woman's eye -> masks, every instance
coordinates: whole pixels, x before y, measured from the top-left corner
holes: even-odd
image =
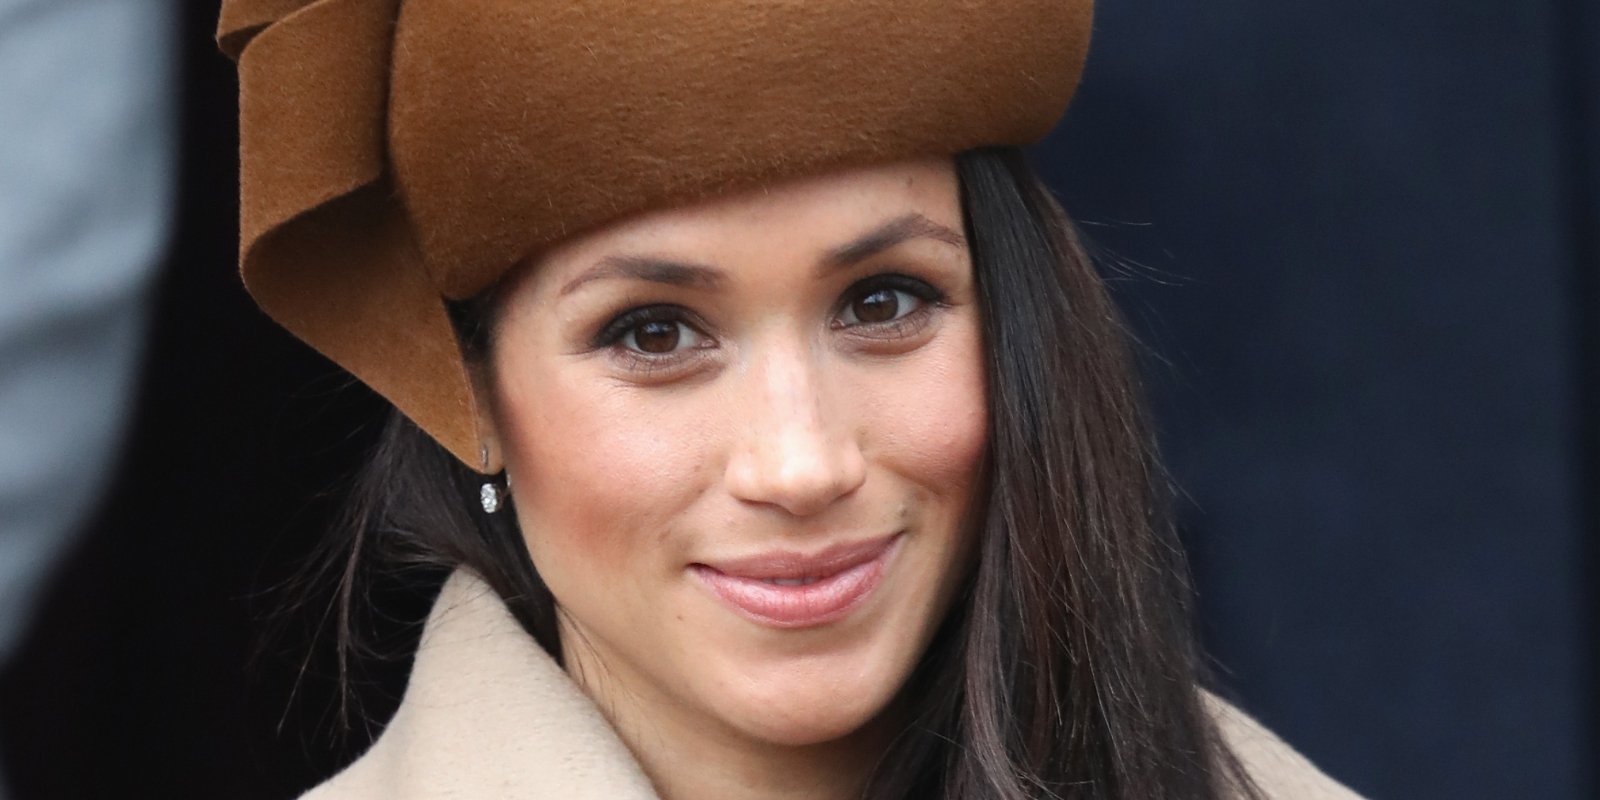
[[[846,326],[892,323],[918,311],[927,300],[904,289],[879,286],[860,292],[842,309],[840,322]]]
[[[631,350],[650,355],[665,355],[684,349],[694,348],[700,344],[700,337],[697,331],[683,322],[675,320],[653,320],[637,324],[627,330],[621,338],[622,345]]]
[[[684,308],[668,305],[655,305],[631,309],[615,317],[596,333],[591,342],[593,349],[611,349],[639,360],[685,355],[685,351],[707,348],[714,343],[691,322],[692,315]]]

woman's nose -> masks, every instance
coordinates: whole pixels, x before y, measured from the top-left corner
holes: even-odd
[[[778,507],[795,516],[810,516],[821,512],[858,489],[865,479],[865,463],[849,413],[828,402],[825,367],[801,352],[777,353],[751,364],[736,414],[741,432],[730,455],[725,479],[730,493],[742,501]]]

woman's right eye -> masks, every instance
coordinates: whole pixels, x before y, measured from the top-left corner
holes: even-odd
[[[632,309],[617,316],[603,327],[592,342],[595,348],[617,348],[624,354],[639,359],[659,359],[682,355],[685,351],[707,347],[710,339],[686,319],[687,311],[677,306],[647,306]]]
[[[700,345],[702,338],[696,330],[680,320],[654,320],[638,324],[627,330],[619,340],[623,346],[638,353],[652,355],[666,355],[681,349],[691,349]]]

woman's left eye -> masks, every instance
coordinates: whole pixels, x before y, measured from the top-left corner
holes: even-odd
[[[905,278],[892,281],[879,280],[852,289],[839,313],[839,323],[844,327],[886,325],[895,323],[924,310],[927,305],[938,301],[939,295],[932,287],[914,279]]]

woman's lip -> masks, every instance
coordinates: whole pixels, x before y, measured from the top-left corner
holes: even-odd
[[[779,628],[813,627],[839,620],[865,601],[881,581],[900,534],[864,542],[836,546],[809,557],[791,553],[772,553],[710,565],[701,563],[691,565],[690,570],[714,595],[756,622]],[[815,578],[814,583],[783,585],[767,582],[782,579],[789,580]]]
[[[885,551],[900,534],[896,533],[875,539],[837,544],[814,554],[775,550],[747,557],[701,562],[698,566],[708,567],[725,575],[756,580],[795,579],[830,576],[875,559]]]

